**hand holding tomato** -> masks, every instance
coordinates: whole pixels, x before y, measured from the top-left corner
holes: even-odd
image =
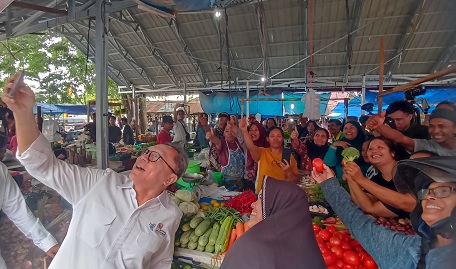
[[[317,171],[315,167],[313,169],[311,172],[311,176],[317,183],[321,183],[326,180],[335,176],[333,171],[327,166],[324,163],[323,165],[324,169],[321,173]]]
[[[312,166],[315,168],[317,172],[322,173],[324,170],[324,163],[322,159],[320,158],[315,158],[312,162]]]

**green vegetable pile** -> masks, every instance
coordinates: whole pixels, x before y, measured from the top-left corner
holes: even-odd
[[[356,159],[360,157],[360,154],[359,150],[353,147],[348,147],[343,150],[341,154],[343,158],[343,164],[350,162],[352,162],[356,160]]]

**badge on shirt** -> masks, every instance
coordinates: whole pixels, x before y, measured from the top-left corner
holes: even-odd
[[[166,232],[161,228],[163,228],[163,224],[161,223],[156,224],[152,223],[149,223],[149,228],[151,231],[156,233],[162,237],[164,237],[166,236]]]

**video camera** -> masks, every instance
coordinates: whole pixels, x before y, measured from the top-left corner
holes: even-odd
[[[421,85],[417,88],[410,90],[404,92],[405,98],[407,100],[412,102],[413,104],[415,101],[415,97],[422,95],[424,95],[426,92],[425,86],[423,85]]]

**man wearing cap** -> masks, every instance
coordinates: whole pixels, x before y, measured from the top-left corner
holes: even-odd
[[[174,135],[173,142],[177,143],[183,148],[190,139],[190,136],[187,130],[185,120],[184,122],[185,114],[185,110],[182,104],[176,104],[174,111],[174,127],[173,125]]]
[[[222,139],[224,136],[224,131],[227,124],[230,119],[230,118],[229,114],[225,112],[221,112],[218,116],[218,121],[215,127],[213,128],[214,132],[214,136],[218,138],[218,139]],[[211,143],[209,155],[209,159],[207,165],[207,169],[220,172],[221,170],[221,165],[219,159],[219,154],[217,149],[215,145]]]
[[[404,146],[409,152],[424,151],[422,150],[433,152],[441,156],[456,156],[456,111],[451,111],[453,110],[439,108],[433,111],[430,117],[429,128],[428,130],[432,140],[420,139],[413,139],[406,136],[397,130],[393,129],[389,126],[384,124],[385,116],[385,111],[380,115],[375,115],[371,116],[366,125],[372,130],[376,131],[381,135]]]
[[[170,143],[172,140],[170,132],[173,128],[174,122],[171,116],[165,115],[162,119],[162,129],[159,134],[157,138],[157,144],[161,144]]]
[[[360,208],[352,202],[350,196],[334,176],[333,172],[326,166],[322,174],[313,169],[312,176],[320,185],[326,199],[336,213],[354,236],[372,257],[380,268],[422,269],[429,268],[449,269],[455,268],[456,260],[455,254],[456,248],[455,242],[456,230],[456,170],[455,165],[456,157],[431,157],[405,160],[398,162],[396,175],[393,180],[397,187],[401,192],[413,194],[417,199],[417,205],[413,213],[412,224],[417,233],[416,235],[408,235],[402,232],[395,232],[389,228],[377,225],[376,220],[364,214]]]

